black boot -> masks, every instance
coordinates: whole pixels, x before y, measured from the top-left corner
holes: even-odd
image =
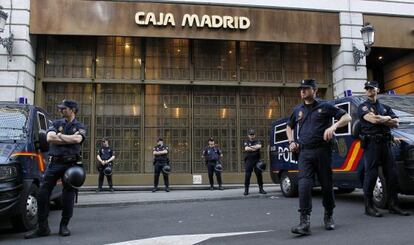
[[[311,234],[310,225],[310,214],[303,212],[301,212],[300,217],[300,223],[298,226],[292,227],[291,232],[295,234],[304,235],[309,235]]]
[[[219,188],[219,190],[224,190],[224,189],[220,183]]]
[[[394,200],[395,201],[391,200],[389,204],[389,213],[393,214],[397,214],[403,216],[408,216],[411,214],[408,212],[403,210],[399,207],[398,202]]]
[[[50,231],[51,232],[47,222],[43,223],[39,223],[39,226],[34,230],[26,234],[25,234],[24,238],[26,239],[30,239],[40,237],[46,236],[50,235]]]
[[[158,187],[154,187],[152,190],[152,192],[154,192],[158,191]]]
[[[169,186],[166,186],[165,188],[165,192],[170,192],[170,190]]]
[[[327,230],[333,230],[335,229],[335,225],[333,217],[333,211],[326,211],[325,209],[324,219],[324,223],[326,231]]]
[[[264,191],[263,186],[259,186],[259,193],[262,194],[268,194],[266,193],[268,192]]]
[[[249,188],[247,185],[245,188],[244,194],[246,197],[249,193]]]
[[[60,223],[59,234],[61,236],[70,236],[71,233],[67,226],[68,226],[69,220],[70,219],[64,218],[63,217]]]
[[[369,216],[376,217],[382,217],[382,215],[375,207],[373,203],[372,197],[365,197],[365,214]]]

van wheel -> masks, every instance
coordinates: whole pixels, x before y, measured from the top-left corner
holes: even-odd
[[[356,189],[354,188],[339,188],[334,192],[337,194],[347,194],[351,193]]]
[[[283,172],[281,176],[280,186],[282,192],[285,197],[297,197],[298,195],[298,183],[297,176],[293,174],[287,172]]]
[[[378,176],[375,187],[374,186],[373,197],[373,201],[375,206],[382,209],[386,209],[388,206],[388,195],[384,175],[381,167],[378,172]]]
[[[38,221],[37,212],[38,214],[38,204],[37,199],[39,191],[38,187],[34,184],[30,184],[32,185],[27,189],[27,188],[23,190],[19,204],[19,214],[11,218],[11,223],[16,230],[21,231],[33,230],[36,226]]]

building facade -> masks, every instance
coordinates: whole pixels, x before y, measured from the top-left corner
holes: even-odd
[[[162,136],[171,149],[170,156],[173,168],[172,183],[191,184],[195,175],[201,175],[206,183],[205,168],[201,159],[201,151],[210,136],[214,137],[224,153],[224,178],[226,183],[241,183],[243,174],[243,154],[241,144],[246,137],[248,128],[255,128],[259,138],[264,141],[263,159],[268,158],[266,151],[271,121],[289,115],[293,107],[300,102],[297,86],[298,81],[305,78],[316,78],[319,85],[319,96],[324,98],[341,97],[345,90],[352,90],[355,95],[363,92],[363,83],[368,79],[380,80],[383,89],[408,94],[414,94],[414,4],[410,1],[271,1],[255,1],[254,5],[247,1],[165,1],[121,1],[27,0],[18,1],[0,0],[0,4],[10,13],[4,37],[12,30],[15,36],[12,61],[8,60],[5,50],[0,49],[1,100],[14,100],[21,95],[27,97],[30,102],[41,106],[57,117],[56,104],[65,98],[76,99],[81,105],[79,118],[88,127],[88,137],[83,147],[83,158],[89,176],[88,183],[96,183],[95,157],[100,138],[108,138],[117,155],[115,181],[120,184],[133,185],[152,184],[152,148],[157,138]],[[375,41],[370,57],[355,66],[352,51],[354,45],[364,51],[360,28],[368,21],[375,27]]]

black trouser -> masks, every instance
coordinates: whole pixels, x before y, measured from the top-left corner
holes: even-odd
[[[101,189],[102,189],[105,174],[104,173],[104,169],[109,165],[101,165],[99,169],[99,177],[98,188]],[[113,188],[112,175],[108,175],[106,176],[109,187],[109,188]]]
[[[397,175],[396,166],[392,151],[391,146],[389,142],[376,142],[372,140],[367,145],[364,150],[365,171],[364,184],[363,182],[364,195],[369,198],[373,198],[373,192],[378,176],[378,167],[381,166],[384,174],[387,190],[388,195],[392,201],[397,201],[397,197],[398,193],[397,189],[398,183]]]
[[[168,174],[164,173],[162,170],[162,168],[168,163],[159,162],[155,162],[154,167],[154,187],[157,188],[158,186],[160,173],[162,172],[164,180],[164,183],[166,187],[169,187],[169,181]]]
[[[256,168],[256,163],[260,160],[258,159],[246,159],[245,162],[245,183],[244,181],[245,187],[249,187],[250,183],[251,176],[253,171],[254,171],[256,176],[259,187],[262,187],[263,185],[263,181],[262,172]]]
[[[217,163],[217,161],[207,161],[207,164],[206,164],[208,171],[208,175],[210,186],[213,187],[214,185],[214,180],[213,176],[215,172],[217,180],[217,181],[220,187],[222,184],[221,172],[215,170],[215,167]]]
[[[62,179],[64,174],[67,169],[76,164],[77,163],[66,163],[64,164],[55,162],[51,162],[48,167],[46,171],[45,176],[40,188],[38,199],[38,220],[41,225],[46,223],[48,218],[50,197],[52,191],[55,186],[58,179]],[[68,220],[72,217],[73,213],[74,199],[76,194],[76,190],[68,185],[63,184],[62,199],[63,206],[62,215],[62,219]]]
[[[298,163],[299,173],[299,203],[300,209],[298,211],[309,214],[312,210],[312,190],[314,183],[315,173],[322,187],[323,205],[326,211],[332,212],[335,206],[332,177],[331,158],[331,147],[319,147],[314,149],[304,149],[300,151]]]

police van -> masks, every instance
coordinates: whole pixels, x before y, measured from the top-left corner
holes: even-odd
[[[34,228],[37,224],[37,210],[38,212],[37,200],[40,184],[48,164],[46,157],[48,148],[45,142],[45,133],[38,133],[46,131],[51,122],[47,113],[41,108],[23,103],[0,102],[0,220],[9,220],[13,226],[19,230],[29,230]],[[61,193],[62,187],[59,183],[52,193],[51,198],[56,206],[61,206]]]
[[[332,160],[331,164],[333,171],[333,183],[336,188],[338,193],[350,193],[357,188],[362,188],[362,183],[364,175],[364,170],[363,151],[359,137],[359,119],[357,110],[359,105],[368,98],[361,96],[351,96],[329,101],[348,112],[352,116],[352,121],[345,126],[337,130],[334,138],[336,143],[332,149]],[[398,143],[393,143],[392,150],[396,161],[397,167],[399,187],[399,193],[404,194],[414,194],[414,96],[390,95],[379,95],[378,98],[380,102],[391,107],[400,120],[400,126],[396,129],[391,130],[394,137],[401,141]],[[286,133],[286,124],[289,118],[283,118],[272,123],[269,140],[270,174],[274,183],[280,183],[282,194],[287,197],[294,197],[298,195],[298,163],[294,155],[289,150],[288,141]],[[387,206],[387,194],[385,186],[384,175],[380,168],[378,179],[374,191],[374,202],[377,207],[384,208]],[[317,179],[314,180],[315,186],[319,185]]]

